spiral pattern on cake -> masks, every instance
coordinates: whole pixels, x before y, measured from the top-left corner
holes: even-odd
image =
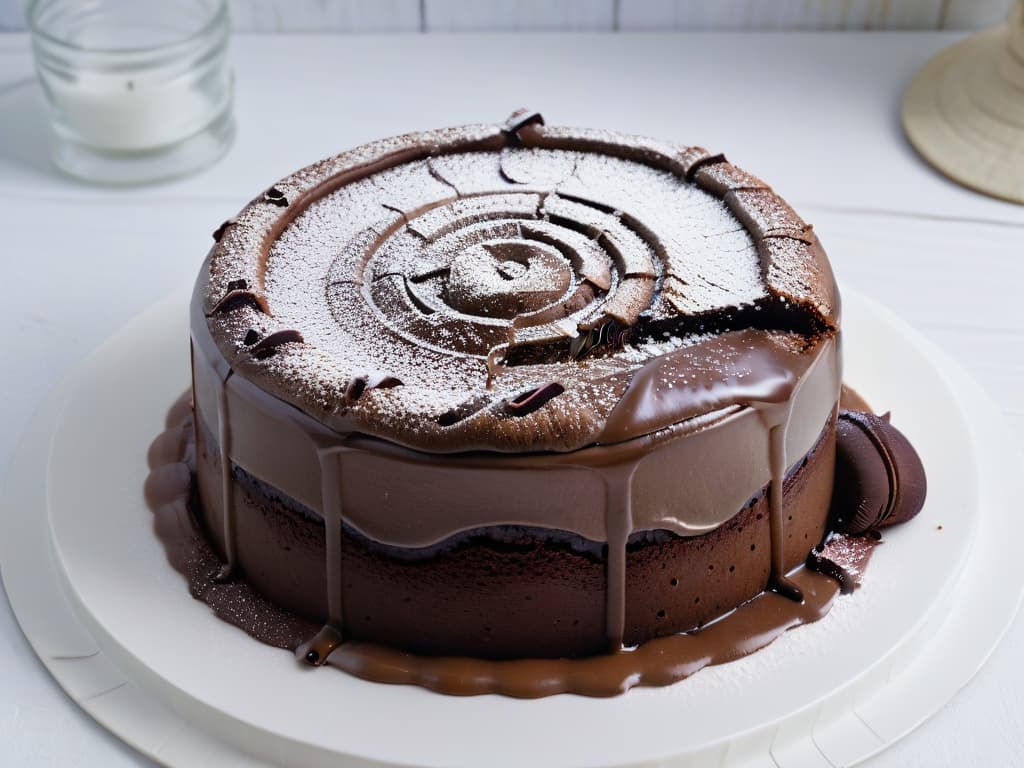
[[[235,368],[334,429],[376,435],[420,450],[573,450],[594,442],[636,370],[652,359],[737,329],[758,328],[777,337],[773,343],[797,348],[835,324],[834,283],[810,229],[763,183],[705,151],[610,133],[551,128],[534,119],[498,126],[479,126],[406,136],[354,150],[282,180],[221,229],[211,262],[206,311],[222,349]],[[709,359],[703,365],[732,375],[721,361]]]

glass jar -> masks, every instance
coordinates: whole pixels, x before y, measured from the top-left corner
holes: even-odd
[[[36,65],[50,114],[53,158],[58,167],[75,177],[110,184],[134,184],[174,178],[206,168],[225,152],[234,137],[232,76],[226,59],[230,24],[227,0],[32,0],[27,11]]]

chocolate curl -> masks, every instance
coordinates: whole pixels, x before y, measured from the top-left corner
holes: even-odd
[[[377,372],[371,373],[354,375],[347,384],[344,395],[345,405],[351,405],[355,403],[368,391],[375,389],[388,389],[401,386],[403,382],[396,377]]]
[[[828,557],[813,551],[808,554],[805,565],[808,569],[831,578],[839,584],[841,594],[845,595],[852,594],[857,586],[857,582],[850,572]]]
[[[590,329],[580,329],[579,335],[570,342],[570,354],[577,359],[583,357],[591,351],[598,348],[621,349],[629,342],[633,334],[633,328],[625,326],[613,319],[609,319],[598,326]]]
[[[444,427],[452,426],[479,412],[491,402],[490,396],[486,395],[478,395],[467,400],[437,417],[436,421],[439,426]]]
[[[887,421],[888,414],[882,417],[869,413],[854,411],[840,411],[837,427],[837,453],[833,510],[833,524],[836,531],[858,534],[910,520],[920,512],[925,500],[927,489],[926,475],[919,456],[904,435]]]
[[[543,386],[524,392],[506,404],[505,410],[509,415],[517,417],[524,416],[535,411],[552,399],[565,391],[565,387],[557,382],[549,382]]]
[[[287,329],[274,332],[264,338],[249,350],[255,359],[262,360],[276,353],[278,347],[287,343],[303,343],[304,339],[299,331],[292,329]]]
[[[249,290],[236,288],[227,292],[217,303],[207,315],[208,317],[230,311],[244,305],[250,306],[254,309],[264,314],[269,314],[265,302],[262,298]]]

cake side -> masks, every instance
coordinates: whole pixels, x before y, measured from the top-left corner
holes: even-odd
[[[340,537],[346,638],[377,643],[421,654],[462,655],[481,658],[582,657],[606,651],[607,546],[564,530],[509,525],[474,528],[429,546],[412,548],[381,545],[346,524]],[[679,536],[663,530],[634,533],[627,545],[623,644],[630,648],[657,637],[695,629],[764,591],[769,585],[771,566],[768,490],[765,486],[722,524],[701,535]],[[239,529],[236,555],[239,571],[254,588],[277,605],[306,620],[322,625],[328,618],[324,521],[320,515],[236,466],[233,471],[235,513],[247,522]],[[830,417],[811,452],[799,460],[786,477],[782,511],[788,519],[783,560],[787,572],[801,564],[827,531],[834,465],[834,425]],[[219,485],[220,455],[215,438],[205,426],[197,431],[198,514],[212,546],[224,557],[224,519]],[[425,511],[416,505],[410,515]]]
[[[405,643],[399,618],[384,632],[359,619],[357,606],[375,591],[372,578],[353,589],[345,567],[386,573],[385,560],[361,557],[360,541],[373,553],[424,550],[471,534],[493,539],[501,530],[529,529],[540,554],[573,563],[574,553],[600,548],[578,575],[601,573],[600,633],[542,631],[533,645],[513,632],[522,653],[580,655],[694,627],[768,587],[799,601],[801,591],[786,575],[826,531],[834,458],[834,426],[841,379],[838,296],[828,262],[812,230],[762,182],[703,150],[607,132],[547,127],[537,115],[524,115],[502,126],[478,126],[408,135],[359,148],[298,172],[272,187],[219,229],[192,299],[192,333],[196,436],[206,459],[198,474],[204,519],[225,560],[224,579],[241,570],[265,591],[326,626],[308,648],[309,659],[320,664],[344,636]],[[730,588],[694,596],[693,606],[648,609],[640,571],[676,562],[695,585],[715,583],[704,560],[731,552],[757,532]],[[260,565],[273,549],[252,549],[253,537],[269,542],[302,519],[312,525],[302,539],[323,541],[299,588]],[[453,637],[437,622],[436,645],[420,638],[418,648],[502,655],[515,652]]]

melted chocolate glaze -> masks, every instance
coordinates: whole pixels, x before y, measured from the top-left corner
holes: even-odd
[[[279,608],[254,591],[243,579],[219,579],[220,561],[199,530],[189,508],[196,503],[191,466],[195,446],[187,393],[173,406],[167,417],[167,431],[156,438],[149,451],[150,474],[145,487],[146,500],[154,514],[154,526],[166,549],[169,562],[187,577],[192,596],[209,604],[217,616],[237,626],[262,642],[293,651],[298,659],[312,665],[330,664],[358,677],[379,682],[417,684],[442,693],[461,696],[494,693],[523,698],[536,698],[565,692],[601,697],[617,695],[634,686],[659,686],[676,682],[711,664],[723,663],[759,650],[788,629],[817,620],[826,614],[837,593],[850,594],[858,584],[876,541],[874,537],[831,536],[808,557],[807,567],[788,574],[789,581],[801,592],[799,602],[767,591],[698,630],[657,638],[631,649],[615,648],[608,654],[576,659],[520,659],[503,661],[457,657],[420,656],[368,642],[346,641],[330,624],[322,628]]]
[[[200,422],[217,415],[221,476],[226,578],[236,566],[236,527],[231,470],[235,464],[322,515],[327,532],[326,561],[330,625],[343,633],[341,534],[343,520],[371,539],[399,546],[426,546],[466,530],[495,525],[535,525],[573,532],[608,545],[606,605],[607,646],[614,650],[622,646],[626,607],[626,546],[634,531],[663,529],[691,537],[715,528],[734,515],[759,488],[769,485],[773,590],[799,601],[801,590],[786,579],[782,542],[786,533],[780,496],[787,469],[814,446],[823,422],[830,422],[840,383],[835,340],[820,341],[813,354],[793,347],[790,340],[754,330],[724,334],[651,361],[633,376],[623,396],[623,410],[612,410],[600,445],[566,454],[479,454],[436,456],[414,452],[371,438],[338,434],[228,372],[222,375],[202,326],[194,327],[194,385]],[[319,479],[280,461],[281,455],[302,456],[319,471]],[[700,478],[695,480],[682,472],[683,467],[700,468]],[[687,515],[680,512],[678,498],[687,498]],[[738,450],[750,451],[749,460],[739,461]]]
[[[413,683],[454,696],[494,693],[523,698],[535,698],[565,692],[589,696],[614,696],[634,686],[665,685],[684,678],[710,664],[724,663],[759,649],[790,628],[816,620],[826,613],[838,591],[836,582],[805,569],[790,575],[804,597],[799,603],[768,591],[697,631],[658,638],[632,649],[615,649],[609,654],[577,659],[525,659],[501,661],[458,657],[419,656],[367,642],[346,642],[332,626],[321,627],[276,607],[237,577],[226,580],[220,577],[220,562],[196,524],[189,507],[195,504],[190,463],[193,450],[191,416],[186,395],[170,411],[167,431],[154,440],[149,457],[151,472],[146,485],[146,500],[155,513],[154,526],[167,551],[169,562],[187,577],[192,596],[209,604],[217,616],[239,627],[262,642],[293,651],[299,660],[314,665],[328,664],[365,679],[389,683]]]

